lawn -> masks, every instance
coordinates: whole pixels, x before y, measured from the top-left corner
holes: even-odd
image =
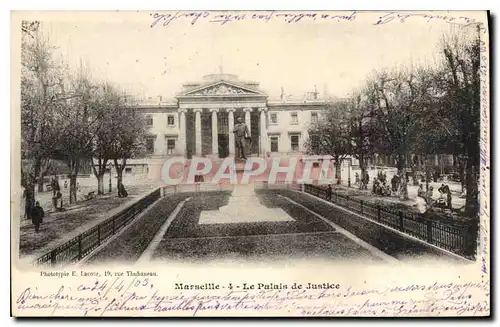
[[[19,250],[21,256],[29,255],[47,246],[52,242],[57,243],[67,237],[71,234],[85,231],[90,223],[101,221],[109,216],[110,211],[124,205],[128,202],[133,201],[146,192],[154,189],[149,185],[128,186],[129,197],[125,198],[118,198],[115,193],[108,194],[86,201],[81,201],[76,204],[66,208],[61,212],[47,212],[46,216],[40,228],[40,233],[35,233],[33,225],[29,223],[25,224],[20,227],[19,242]]]
[[[145,250],[156,234],[179,203],[183,200],[189,197],[199,198],[203,202],[204,195],[194,195],[191,193],[180,193],[167,196],[159,202],[138,220],[133,223],[124,233],[109,243],[98,253],[87,261],[88,264],[113,261],[120,262],[135,262]]]

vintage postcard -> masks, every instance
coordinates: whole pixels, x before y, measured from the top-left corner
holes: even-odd
[[[15,11],[11,13],[12,92],[11,187],[11,315],[18,317],[245,317],[490,317],[490,129],[489,20],[488,11],[275,11]]]

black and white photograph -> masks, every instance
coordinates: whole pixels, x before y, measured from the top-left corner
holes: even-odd
[[[12,312],[17,316],[330,316],[335,317],[490,316],[490,264],[490,68],[489,17],[487,11],[190,11],[12,12],[12,52],[20,54],[13,59],[12,100],[11,242],[12,246]]]

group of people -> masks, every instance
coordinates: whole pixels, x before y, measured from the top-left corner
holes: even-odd
[[[424,184],[420,184],[418,189],[417,196],[425,200],[426,206],[430,207],[434,206],[443,208],[444,209],[452,209],[452,198],[451,191],[448,185],[444,184],[441,185],[438,190],[439,194],[439,198],[435,201],[433,199],[433,188],[431,185],[426,192],[423,185]]]
[[[383,196],[389,196],[397,194],[401,184],[401,180],[398,174],[393,175],[390,182],[390,187],[387,183],[387,177],[386,172],[380,171],[377,176],[373,181],[372,192],[373,194]]]
[[[361,186],[360,187],[360,189],[366,189],[370,179],[369,173],[365,171],[361,179],[360,176],[358,172],[356,172],[355,177],[355,185]]]
[[[372,193],[376,195],[385,196],[391,196],[391,188],[387,185],[385,180],[381,181],[377,178],[374,178],[373,184],[372,187]]]

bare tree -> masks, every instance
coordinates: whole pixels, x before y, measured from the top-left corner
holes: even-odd
[[[480,159],[480,149],[479,145],[480,129],[480,52],[481,45],[480,27],[475,31],[471,29],[465,29],[460,32],[445,36],[441,43],[441,66],[437,73],[436,78],[441,94],[438,100],[438,109],[435,113],[437,118],[436,129],[443,137],[442,144],[450,150],[459,161],[459,165],[464,171],[459,174],[465,177],[466,201],[465,209],[467,214],[471,216],[478,216],[478,187]]]
[[[109,162],[112,158],[115,144],[120,130],[125,127],[122,126],[123,120],[121,116],[123,113],[121,108],[124,104],[120,95],[113,86],[108,83],[105,83],[98,88],[95,110],[93,116],[100,121],[100,128],[96,131],[96,135],[93,139],[92,150],[92,168],[98,182],[98,194],[104,194],[104,175]]]
[[[370,136],[378,132],[372,124],[372,107],[368,101],[366,95],[362,92],[356,92],[351,95],[347,101],[348,107],[348,117],[350,144],[351,145],[350,154],[357,159],[359,162],[361,173],[361,178],[359,186],[360,189],[366,189],[366,185],[363,180],[363,178],[366,174],[367,170],[367,157],[373,154],[373,145],[370,141]]]
[[[335,170],[335,177],[339,185],[341,181],[341,164],[350,153],[351,149],[349,130],[348,111],[348,102],[341,100],[330,103],[327,109],[323,111],[321,118],[316,124],[310,126],[309,131],[309,138],[305,145],[306,151],[310,154],[331,156],[334,162]]]
[[[99,87],[92,81],[89,71],[84,65],[81,65],[75,74],[69,77],[69,82],[71,90],[71,95],[65,103],[64,107],[59,110],[57,117],[59,137],[56,147],[56,157],[65,161],[69,169],[70,185],[70,193],[69,202],[73,203],[77,201],[77,177],[82,164],[87,160],[92,157],[92,147],[96,136],[103,127],[103,119],[100,117],[98,107],[100,106],[98,93]]]
[[[125,188],[123,184],[123,172],[127,164],[127,160],[141,155],[144,152],[146,127],[144,115],[138,111],[136,104],[120,102],[120,105],[115,108],[115,112],[112,131],[113,135],[112,150],[110,158],[113,160],[117,174],[117,187],[119,196],[124,196],[123,191]]]
[[[401,177],[401,199],[408,200],[408,195],[406,175],[407,157],[411,154],[418,139],[419,124],[422,116],[422,110],[429,96],[428,92],[432,82],[428,72],[422,69],[412,69],[404,68],[391,71],[376,72],[373,78],[368,82],[367,89],[368,100],[373,106],[373,113],[377,130],[381,132],[372,135],[372,141],[375,145],[378,153],[396,155],[396,162],[398,173]]]
[[[22,28],[23,33],[21,51],[21,152],[23,163],[22,168],[23,176],[22,180],[24,188],[31,188],[34,192],[34,183],[38,181],[38,191],[43,191],[43,179],[51,164],[51,157],[54,145],[57,140],[57,128],[54,124],[54,113],[61,104],[59,99],[64,97],[64,91],[59,83],[63,72],[62,66],[53,60],[53,52],[55,48],[50,43],[48,36],[44,34],[40,27],[40,23],[36,21],[22,21]]]

